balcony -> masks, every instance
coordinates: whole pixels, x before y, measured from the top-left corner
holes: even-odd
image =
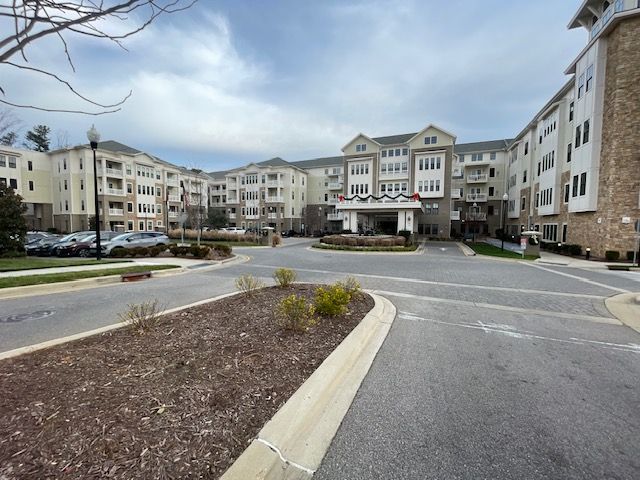
[[[269,188],[283,188],[284,186],[284,182],[279,180],[269,180],[266,182],[266,186]]]
[[[487,202],[487,194],[479,193],[474,193],[470,194],[466,194],[466,201],[469,202]]]
[[[179,212],[175,211],[169,211],[168,213],[168,217],[171,218],[177,218],[179,216]]]
[[[98,175],[101,176],[106,173],[106,176],[109,177],[122,178],[123,176],[123,170],[121,169],[107,168],[103,170],[102,168],[98,168]]]
[[[227,215],[229,219],[235,219],[237,218],[237,214],[235,213],[230,213]]]
[[[467,183],[486,183],[488,180],[488,176],[485,172],[484,174],[472,174],[467,176]]]
[[[284,202],[284,198],[280,196],[281,197],[275,196],[271,196],[273,197],[268,196],[265,201],[267,202],[265,203],[282,203]]]
[[[338,198],[332,197],[328,199],[328,204],[333,205],[338,204],[339,202]]]
[[[268,213],[267,216],[268,219],[277,219],[277,213]]]
[[[166,181],[166,185],[170,187],[179,187],[179,182],[177,178],[170,178],[168,177]]]
[[[343,219],[343,213],[339,212],[341,213],[329,213],[327,216],[327,220],[330,221],[342,221]]]
[[[122,216],[124,215],[124,211],[123,209],[113,208],[109,208],[108,211],[110,216]]]
[[[168,201],[173,202],[180,202],[180,196],[178,195],[168,195]]]
[[[104,191],[106,191],[105,195],[124,196],[124,194],[125,194],[123,189],[120,189],[108,188]]]
[[[616,0],[615,4],[608,7],[605,11],[602,16],[598,21],[594,23],[590,32],[590,40],[597,36],[608,23],[610,21],[614,14],[623,11],[629,8],[625,7],[625,0]],[[633,4],[630,4],[631,8],[633,8]]]
[[[461,199],[462,196],[459,189],[453,189],[451,192],[451,199],[456,200]]]
[[[467,212],[465,216],[466,221],[486,221],[487,219],[487,213],[485,212]]]
[[[393,172],[380,172],[380,180],[397,179],[404,178],[408,178],[408,170],[403,170],[405,171]]]
[[[455,221],[460,220],[460,211],[455,210],[450,212],[450,220]]]
[[[342,190],[343,186],[343,183],[339,183],[333,182],[335,183],[329,183],[328,186],[329,190]]]

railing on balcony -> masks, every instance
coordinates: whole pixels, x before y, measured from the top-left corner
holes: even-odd
[[[483,183],[487,182],[488,178],[488,176],[485,172],[485,174],[472,174],[467,176],[467,183]]]
[[[268,219],[277,219],[277,213],[275,213],[271,212],[273,213],[268,213],[267,216]]]
[[[169,218],[177,218],[179,216],[179,212],[173,211],[169,211],[168,214]]]
[[[168,201],[173,202],[180,202],[180,196],[178,195],[168,195]]]
[[[332,197],[328,199],[328,204],[333,205],[339,203],[339,200],[336,198]]]
[[[228,216],[229,219],[235,219],[237,218],[237,214],[235,213],[229,213]]]
[[[590,32],[590,40],[597,36],[608,23],[610,21],[614,14],[628,9],[634,8],[633,2],[625,9],[625,0],[616,0],[615,4],[608,7],[605,11],[600,19],[595,23],[594,23]]]
[[[342,221],[343,219],[343,213],[329,213],[327,216],[327,220],[332,221]]]
[[[380,177],[381,179],[400,178],[407,177],[408,175],[408,170],[405,170],[397,172],[395,171],[393,172],[389,171],[385,172],[380,171]]]
[[[453,189],[451,192],[451,199],[456,200],[461,198],[462,197],[461,193],[459,189]]]
[[[177,187],[179,186],[179,182],[177,178],[167,178],[166,183],[167,186]]]
[[[453,220],[460,220],[460,211],[456,210],[450,212],[451,214],[450,219]]]
[[[108,209],[109,215],[117,216],[121,216],[124,215],[124,210],[122,209],[114,208],[110,208]]]
[[[266,183],[267,187],[272,188],[276,188],[285,186],[282,184],[285,182],[278,180],[268,180]]]
[[[469,202],[487,202],[487,194],[478,193],[475,193],[471,194],[467,194],[466,197],[466,201]]]
[[[487,219],[487,213],[485,212],[467,212],[465,216],[466,221],[486,221]]]
[[[342,190],[343,186],[343,183],[333,182],[331,183],[329,183],[328,186],[329,190]]]
[[[104,170],[100,167],[98,167],[97,172],[98,170],[98,175],[101,176],[105,174],[106,172],[106,176],[111,177],[122,178],[124,173],[122,169],[106,168]]]
[[[119,195],[124,195],[124,190],[122,189],[107,188],[106,190],[106,194],[109,195],[116,195],[121,196]]]
[[[275,196],[271,197],[267,196],[269,197],[266,197],[266,202],[269,203],[280,203],[284,202],[284,198],[280,196],[280,197]]]

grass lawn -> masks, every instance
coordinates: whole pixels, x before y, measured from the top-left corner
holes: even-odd
[[[497,257],[519,259],[523,259],[522,255],[518,253],[507,250],[502,251],[499,247],[484,243],[466,243],[466,245],[473,249],[477,254]],[[530,255],[525,255],[524,260],[534,260],[540,257]]]
[[[63,282],[87,278],[100,277],[112,275],[119,275],[125,273],[130,273],[154,270],[162,270],[174,268],[179,268],[173,265],[139,265],[137,266],[116,268],[112,268],[101,270],[70,272],[54,274],[46,274],[16,277],[12,277],[0,278],[0,288],[4,288],[33,285]]]
[[[329,250],[351,251],[358,252],[410,252],[414,251],[418,248],[417,244],[409,246],[392,246],[388,247],[378,246],[351,246],[319,243],[311,245],[313,248]]]
[[[24,270],[46,268],[60,267],[98,264],[97,260],[87,259],[76,259],[54,258],[26,257],[19,257],[17,258],[0,258],[0,272],[4,272]],[[105,259],[100,262],[105,263],[114,262],[114,260],[107,260]],[[120,261],[129,261],[127,260],[117,260]]]

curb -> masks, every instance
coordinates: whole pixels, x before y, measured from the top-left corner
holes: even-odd
[[[122,322],[117,323],[80,333],[43,342],[10,350],[4,352],[0,352],[0,360],[11,358],[51,347],[78,340],[95,335],[101,334],[116,329],[121,328],[128,325]],[[164,310],[158,315],[166,315],[197,306],[213,302],[221,299],[240,294],[242,292],[232,292],[178,307]]]
[[[12,287],[0,289],[0,300],[26,297],[38,295],[43,295],[75,291],[122,283],[120,275],[111,275],[99,277],[69,281],[17,287]],[[206,271],[219,268],[231,262],[244,263],[248,261],[249,257],[245,255],[235,255],[233,258],[221,261],[213,265],[195,270],[184,267],[177,266],[171,269],[152,271],[152,278],[160,278],[182,274],[194,271]]]
[[[249,446],[223,475],[220,480],[310,479],[318,468],[373,361],[380,347],[386,338],[396,315],[396,309],[390,301],[383,297],[368,292],[374,298],[375,306],[344,340],[265,425]]]
[[[474,250],[460,242],[456,242],[456,243],[462,252],[465,256],[476,256],[476,252]]]
[[[424,253],[426,248],[423,243],[413,251],[404,252],[400,251],[356,251],[331,249],[315,248],[312,246],[307,247],[306,250],[316,252],[335,254],[345,254],[368,255],[420,255]]]
[[[605,305],[609,312],[625,325],[640,333],[640,294],[636,293],[624,293],[606,298],[605,301]]]

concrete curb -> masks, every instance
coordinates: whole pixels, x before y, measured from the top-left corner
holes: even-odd
[[[456,243],[462,252],[465,256],[476,256],[476,252],[472,249],[466,245],[460,242],[456,242]]]
[[[11,358],[51,347],[78,340],[95,335],[101,334],[106,332],[126,326],[125,323],[120,322],[80,333],[43,342],[10,350],[4,352],[0,352],[0,360]],[[209,303],[232,296],[240,294],[242,292],[233,292],[224,294],[211,298],[195,302],[186,305],[165,310],[160,313],[160,315],[166,315],[197,306]]]
[[[640,333],[640,294],[636,293],[624,293],[610,297],[605,300],[605,305],[609,312],[621,321],[622,323]]]
[[[121,278],[120,274],[62,282],[16,287],[12,287],[0,289],[0,300],[27,297],[31,296],[70,292],[103,286],[121,284]],[[235,255],[234,258],[221,261],[213,265],[195,270],[184,267],[177,266],[173,269],[153,271],[152,278],[160,278],[182,274],[197,271],[206,271],[221,268],[230,263],[244,263],[248,261],[249,257],[245,255]]]
[[[353,251],[339,250],[316,248],[310,246],[305,249],[311,251],[318,253],[343,254],[368,255],[419,255],[423,254],[425,250],[425,246],[419,246],[415,251],[405,252],[381,251],[383,252],[371,251]]]
[[[222,480],[310,479],[318,468],[374,359],[390,329],[396,314],[396,309],[390,301],[377,295],[371,294],[375,301],[375,306],[345,339],[303,384],[262,429],[250,445],[224,474]]]

